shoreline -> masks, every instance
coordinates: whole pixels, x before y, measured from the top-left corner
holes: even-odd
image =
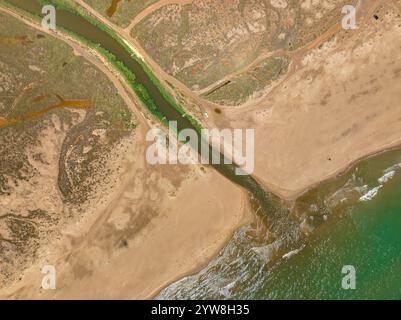
[[[220,251],[230,240],[234,232],[243,225],[251,221],[253,216],[249,210],[249,204],[246,198],[246,193],[241,187],[232,185],[233,187],[239,189],[242,195],[242,199],[243,203],[241,211],[241,219],[224,235],[224,239],[216,246],[209,248],[206,254],[206,257],[201,260],[197,259],[192,263],[197,265],[184,273],[172,276],[172,278],[159,286],[147,297],[150,298],[155,295],[171,283],[187,275],[194,274],[200,270],[216,256]],[[119,81],[123,80],[118,76],[118,74],[109,70],[108,65],[101,67],[100,61],[103,61],[102,57],[91,50],[83,46],[77,41],[57,32],[54,33],[49,31],[46,33],[55,38],[66,43],[71,46],[73,50],[79,50],[83,57],[88,61],[98,67],[101,71],[107,75],[120,92],[120,95],[124,90],[116,80],[116,77]],[[35,23],[8,9],[1,7],[0,10],[5,13],[18,19],[23,23],[32,28],[41,30]],[[140,130],[143,134],[144,127],[151,126],[143,115],[141,117],[141,111],[133,106],[133,101],[129,101],[129,97],[125,96],[125,100],[132,112],[138,116],[138,120],[145,126]],[[38,269],[36,263],[26,270],[29,278],[29,273]],[[227,180],[217,172],[213,173],[220,180]],[[60,258],[62,255],[55,254],[51,256]],[[225,183],[230,184],[232,183],[228,179]],[[19,284],[14,283],[18,288]],[[9,288],[14,287],[13,283]],[[85,235],[86,231],[82,234]]]
[[[135,184],[131,178],[127,179],[127,184],[115,192],[111,199],[100,208],[86,215],[82,221],[65,226],[61,236],[57,237],[57,241],[43,247],[37,261],[22,272],[22,281],[14,281],[1,290],[1,298],[10,299],[153,299],[166,287],[183,278],[197,273],[213,260],[232,238],[233,234],[241,227],[252,222],[254,218],[245,192],[239,187],[233,185],[214,171],[209,171],[202,178],[197,174],[185,180],[179,189],[174,203],[171,208],[161,210],[156,217],[150,217],[149,224],[140,229],[134,236],[128,239],[128,247],[115,247],[116,234],[123,231],[129,238],[130,230],[125,219],[126,209],[132,206],[130,198],[126,196]],[[49,262],[57,267],[57,290],[41,290],[40,285],[43,275],[40,271]],[[199,199],[187,197],[195,193],[204,195],[201,200],[209,204],[201,207],[197,204]],[[163,202],[171,200],[168,189],[163,188]],[[134,168],[130,168],[131,176],[135,177],[139,171],[134,163]],[[214,181],[214,191],[210,190],[210,178]],[[180,212],[182,200],[186,201],[186,207]],[[136,225],[139,222],[133,221],[127,223]]]
[[[283,189],[279,192],[280,189],[278,185],[272,185],[257,176],[253,176],[256,180],[260,182],[263,187],[270,192],[278,196],[286,202],[292,203],[304,194],[314,188],[318,187],[323,183],[335,179],[348,171],[352,167],[359,162],[387,152],[393,150],[401,148],[401,141],[398,139],[392,142],[385,145],[385,146],[376,148],[377,150],[368,153],[348,162],[343,166],[339,166],[339,168],[326,174],[322,174],[322,179],[316,179],[320,181],[310,184],[301,190],[302,189],[293,191]],[[163,289],[175,282],[187,276],[195,274],[201,270],[212,260],[216,257],[223,247],[232,239],[232,235],[243,225],[247,223],[245,218],[246,214],[245,213],[246,209],[249,205],[249,201],[245,200],[245,204],[241,210],[242,211],[242,218],[236,227],[233,227],[231,231],[226,233],[221,241],[223,243],[208,251],[207,257],[202,257],[202,261],[198,261],[197,266],[190,271],[175,277],[175,280],[170,280],[166,281],[151,293],[149,295],[147,299],[151,299],[158,295]],[[243,194],[247,193],[241,188],[242,195]],[[253,215],[248,213],[249,219]],[[219,175],[221,179],[225,177]]]
[[[295,191],[287,190],[283,192],[284,189],[280,189],[278,186],[270,184],[266,182],[262,179],[255,177],[255,179],[263,185],[267,187],[269,191],[277,196],[287,203],[292,204],[298,199],[313,189],[318,188],[322,184],[338,178],[339,177],[345,174],[354,166],[361,162],[369,159],[373,157],[381,155],[401,148],[401,137],[398,141],[389,144],[389,146],[385,146],[369,153],[349,162],[344,166],[340,167],[333,172],[328,174],[318,181],[310,184],[304,188]]]
[[[359,163],[364,161],[368,161],[375,157],[385,156],[387,153],[398,150],[401,150],[401,143],[396,143],[395,145],[386,147],[361,157],[356,160],[349,163],[346,167],[339,170],[326,179],[324,179],[317,183],[311,185],[291,199],[287,199],[282,197],[280,198],[287,202],[290,202],[293,206],[296,200],[315,188],[319,188],[321,185],[337,179],[343,175],[347,174],[351,169]],[[198,268],[193,272],[178,278],[167,285],[162,287],[159,291],[150,297],[148,298],[153,299],[162,291],[171,285],[172,285],[189,276],[192,276],[202,271],[206,266]],[[239,227],[231,234],[233,234],[241,227]],[[208,262],[210,263],[216,256],[216,255]],[[229,243],[227,242],[223,247]]]
[[[222,249],[224,249],[227,245],[232,239],[234,235],[239,229],[248,224],[252,222],[255,218],[255,214],[251,211],[250,206],[249,200],[247,196],[245,191],[243,191],[243,195],[244,199],[243,203],[244,205],[242,209],[242,220],[231,231],[227,233],[224,239],[220,245],[210,250],[209,254],[209,258],[204,261],[198,261],[196,266],[192,269],[181,275],[176,276],[171,280],[161,285],[150,294],[144,299],[150,300],[154,300],[163,290],[167,288],[171,285],[183,279],[197,274],[203,270],[206,266],[218,256]]]

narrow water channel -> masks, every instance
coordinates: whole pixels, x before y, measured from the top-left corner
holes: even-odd
[[[172,106],[149,77],[142,67],[130,54],[122,45],[106,32],[89,22],[84,18],[71,12],[61,9],[57,9],[56,21],[57,25],[76,34],[109,51],[120,61],[135,74],[135,82],[141,84],[146,88],[158,111],[165,116],[167,121],[176,121],[178,131],[189,128],[196,130],[192,123]],[[224,164],[221,160],[220,163],[211,165],[219,172],[231,181],[245,188],[249,193],[252,206],[268,227],[270,233],[277,239],[281,239],[281,243],[285,250],[291,250],[297,246],[302,235],[299,229],[299,225],[292,217],[289,210],[278,197],[268,192],[251,176],[240,176],[235,173],[236,165]],[[5,1],[36,16],[41,16],[42,5],[36,0],[7,0]],[[201,150],[198,145],[196,150]]]
[[[401,206],[399,200],[401,196],[401,151],[397,150],[358,163],[345,174],[310,191],[296,201],[294,209],[290,212],[280,199],[269,193],[250,176],[236,176],[234,165],[212,165],[215,169],[233,182],[248,190],[253,208],[265,223],[266,228],[255,234],[255,228],[246,226],[236,232],[232,240],[208,266],[197,275],[185,278],[162,291],[159,298],[215,298],[292,299],[399,298],[401,281],[399,274],[401,264],[400,247]],[[136,81],[145,86],[160,112],[170,121],[177,121],[179,131],[193,126],[189,120],[181,115],[164,97],[139,64],[119,43],[106,33],[83,18],[67,11],[57,10],[57,24],[107,49],[129,68],[136,75]],[[358,271],[358,289],[351,292],[342,290],[340,285],[341,267],[346,264],[355,265]],[[6,0],[11,3],[35,15],[40,15],[42,6],[35,0]],[[316,229],[307,241],[297,220],[312,230]],[[273,261],[275,255],[278,259]]]

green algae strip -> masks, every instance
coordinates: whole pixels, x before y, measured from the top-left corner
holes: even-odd
[[[23,0],[8,0],[6,1],[20,9],[20,13],[27,15],[25,11],[38,20],[41,16],[42,4],[51,4],[57,6],[57,26],[58,30],[66,31],[83,43],[95,49],[117,67],[127,80],[140,99],[154,116],[160,119],[163,124],[173,120],[177,122],[177,132],[187,129],[195,129],[200,136],[201,127],[196,121],[186,114],[178,103],[172,98],[142,59],[135,55],[125,42],[120,38],[109,28],[94,18],[88,15],[80,8],[66,4],[58,0],[48,1],[40,0],[27,2]],[[289,208],[276,196],[260,185],[257,180],[250,175],[242,176],[236,174],[237,165],[233,164],[225,164],[224,155],[221,154],[220,164],[210,164],[217,171],[232,182],[242,187],[248,191],[251,199],[251,204],[254,210],[262,220],[269,224],[271,231],[283,238],[283,246],[292,247],[297,234],[296,230],[298,226],[289,213]],[[201,137],[198,143],[197,150],[201,150],[201,146],[204,142]],[[208,145],[211,151],[212,146]]]
[[[179,113],[181,117],[184,117],[189,120],[191,126],[185,126],[195,128],[199,133],[202,127],[194,118],[187,114],[183,108],[174,100],[148,66],[112,29],[87,13],[84,9],[78,6],[73,6],[59,0],[38,0],[38,2],[44,5],[49,4],[53,5],[57,8],[69,12],[82,18],[94,26],[105,32],[124,49],[131,59],[140,65],[141,69],[145,72],[146,76],[158,90],[161,94],[164,100]],[[105,57],[120,71],[141,100],[152,114],[156,116],[163,123],[167,124],[167,117],[164,112],[160,112],[157,106],[161,107],[159,103],[150,98],[151,93],[143,94],[144,90],[148,91],[146,84],[138,85],[135,75],[131,70],[140,71],[134,66],[127,66],[126,61],[122,61],[112,52],[101,45],[95,43],[91,40],[77,32],[72,31],[63,27],[62,30],[79,39],[89,46],[95,49]]]

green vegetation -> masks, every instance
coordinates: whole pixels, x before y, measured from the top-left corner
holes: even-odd
[[[296,14],[294,18],[294,24],[289,34],[288,40],[285,47],[287,50],[292,51],[304,46],[314,40],[327,31],[333,26],[340,22],[343,16],[342,11],[343,6],[348,5],[357,6],[359,0],[331,0],[327,3],[331,9],[323,9],[324,3],[315,5],[312,10],[303,10],[299,8],[300,4],[297,4]],[[316,17],[320,16],[320,18]]]
[[[182,5],[170,4],[157,10],[145,18],[132,29],[131,35],[140,42],[142,46],[164,70],[175,77],[193,90],[200,90],[218,81],[225,76],[240,69],[253,61],[265,49],[274,47],[268,39],[276,35],[272,30],[260,31],[254,33],[250,31],[248,24],[252,24],[252,30],[265,30],[267,19],[264,15],[264,4],[260,1],[244,4],[249,9],[251,5],[253,10],[260,10],[261,14],[257,18],[244,16],[235,2],[200,2]],[[278,20],[272,17],[272,21]],[[263,33],[269,34],[264,37]]]
[[[252,97],[257,97],[261,94],[266,91],[273,81],[277,80],[285,74],[287,73],[288,68],[290,61],[287,57],[272,57],[267,59],[249,71],[233,78],[230,82],[211,92],[204,94],[203,97],[215,103],[223,105],[236,106],[244,103]]]
[[[132,36],[139,41],[141,45],[154,60],[167,72],[195,91],[204,89],[218,82],[230,73],[237,72],[251,63],[262,54],[282,49],[292,51],[304,46],[317,38],[332,27],[342,20],[341,8],[345,4],[354,4],[359,0],[294,1],[285,1],[285,7],[276,6],[278,2],[261,0],[219,1],[198,0],[185,5],[175,4],[169,4],[151,13],[138,23],[131,31]],[[234,101],[243,99],[254,91],[250,89],[239,95],[237,91],[232,91],[236,96],[232,98],[228,96],[218,98],[223,100]]]
[[[83,148],[88,146],[84,143],[92,145],[92,150],[82,157],[90,157],[87,161],[80,162],[76,169],[84,165],[88,180],[93,175],[91,167],[102,157],[102,153],[113,146],[135,128],[136,124],[128,107],[119,95],[117,90],[107,77],[98,69],[88,62],[82,57],[74,55],[72,48],[63,42],[33,29],[27,28],[24,24],[9,16],[0,14],[0,38],[13,36],[26,38],[23,43],[15,43],[3,45],[0,54],[0,60],[2,81],[0,87],[3,94],[0,100],[0,117],[7,119],[13,119],[34,112],[39,112],[52,105],[59,102],[59,97],[67,100],[72,99],[86,100],[90,102],[90,108],[85,110],[82,126],[74,127],[68,134],[71,141],[69,146],[76,145],[78,136]],[[29,180],[34,171],[29,162],[29,158],[25,153],[26,149],[36,145],[41,136],[42,130],[53,123],[59,123],[60,128],[69,128],[77,122],[77,114],[70,111],[68,107],[51,111],[29,120],[20,122],[0,129],[1,154],[0,159],[0,194],[6,194],[10,192],[7,181]],[[100,129],[104,137],[102,142],[92,134]],[[2,178],[1,173],[9,175],[11,180]],[[82,185],[85,178],[82,170],[80,174]]]
[[[52,4],[59,8],[80,16],[109,35],[121,45],[130,55],[135,61],[139,63],[155,86],[156,86],[163,96],[169,103],[174,108],[182,115],[189,119],[195,128],[200,131],[201,127],[195,119],[185,113],[184,109],[174,100],[147,65],[143,60],[139,58],[123,40],[110,28],[95,18],[87,14],[83,8],[71,5],[61,0],[38,0],[44,4]],[[62,30],[76,38],[90,47],[95,49],[100,53],[119,70],[124,77],[150,112],[158,118],[162,122],[166,124],[165,116],[159,111],[155,103],[150,97],[148,93],[144,94],[146,88],[142,86],[138,87],[140,84],[135,82],[135,76],[132,71],[107,50],[98,44],[95,44],[81,36],[65,29]]]
[[[109,165],[119,154],[116,150],[136,126],[135,120],[116,88],[104,73],[81,56],[75,55],[71,46],[56,38],[29,27],[17,19],[0,12],[0,40],[1,44],[0,57],[0,118],[13,119],[35,112],[40,114],[35,117],[0,127],[0,196],[9,204],[0,217],[0,284],[11,279],[35,257],[36,250],[45,237],[58,223],[70,218],[64,215],[61,210],[51,214],[41,210],[42,199],[51,199],[50,206],[80,206],[90,199],[97,189],[103,187],[116,168]],[[89,103],[89,109],[73,110],[69,106],[45,112],[46,108],[60,102],[60,99],[71,100],[83,100]],[[21,200],[16,203],[9,200],[16,197]],[[134,75],[127,73],[132,80]],[[21,195],[21,188],[26,191]]]

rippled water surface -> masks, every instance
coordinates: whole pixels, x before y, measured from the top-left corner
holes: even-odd
[[[233,298],[278,299],[352,299],[401,299],[401,151],[391,151],[361,162],[355,166],[346,174],[323,184],[298,200],[293,213],[301,223],[302,231],[311,235],[304,241],[300,241],[298,249],[284,253],[280,251],[280,241],[263,241],[262,232],[255,232],[253,227],[245,227],[237,232],[232,240],[222,252],[199,274],[183,279],[164,290],[157,298],[216,298],[220,299]],[[341,271],[344,265],[353,265],[356,270],[356,290],[344,290],[341,285],[343,275]],[[272,263],[277,256],[276,263]]]
[[[160,294],[159,298],[256,298],[260,299],[289,298],[401,298],[401,165],[401,151],[393,151],[361,162],[344,175],[332,181],[326,182],[299,199],[292,211],[288,210],[279,199],[264,191],[252,177],[240,177],[233,174],[234,166],[216,165],[218,171],[250,191],[253,207],[258,213],[258,223],[238,230],[232,240],[208,266],[197,275],[183,279],[167,288]],[[83,19],[67,11],[58,10],[58,24],[104,47],[116,56],[136,74],[137,80],[144,84],[159,110],[169,120],[179,119],[178,129],[189,128],[193,125],[172,107],[142,68],[121,45],[106,33]],[[345,290],[341,288],[342,275],[341,270],[344,265],[353,265],[357,271],[357,290]],[[7,0],[35,14],[40,14],[41,7],[37,1]]]

